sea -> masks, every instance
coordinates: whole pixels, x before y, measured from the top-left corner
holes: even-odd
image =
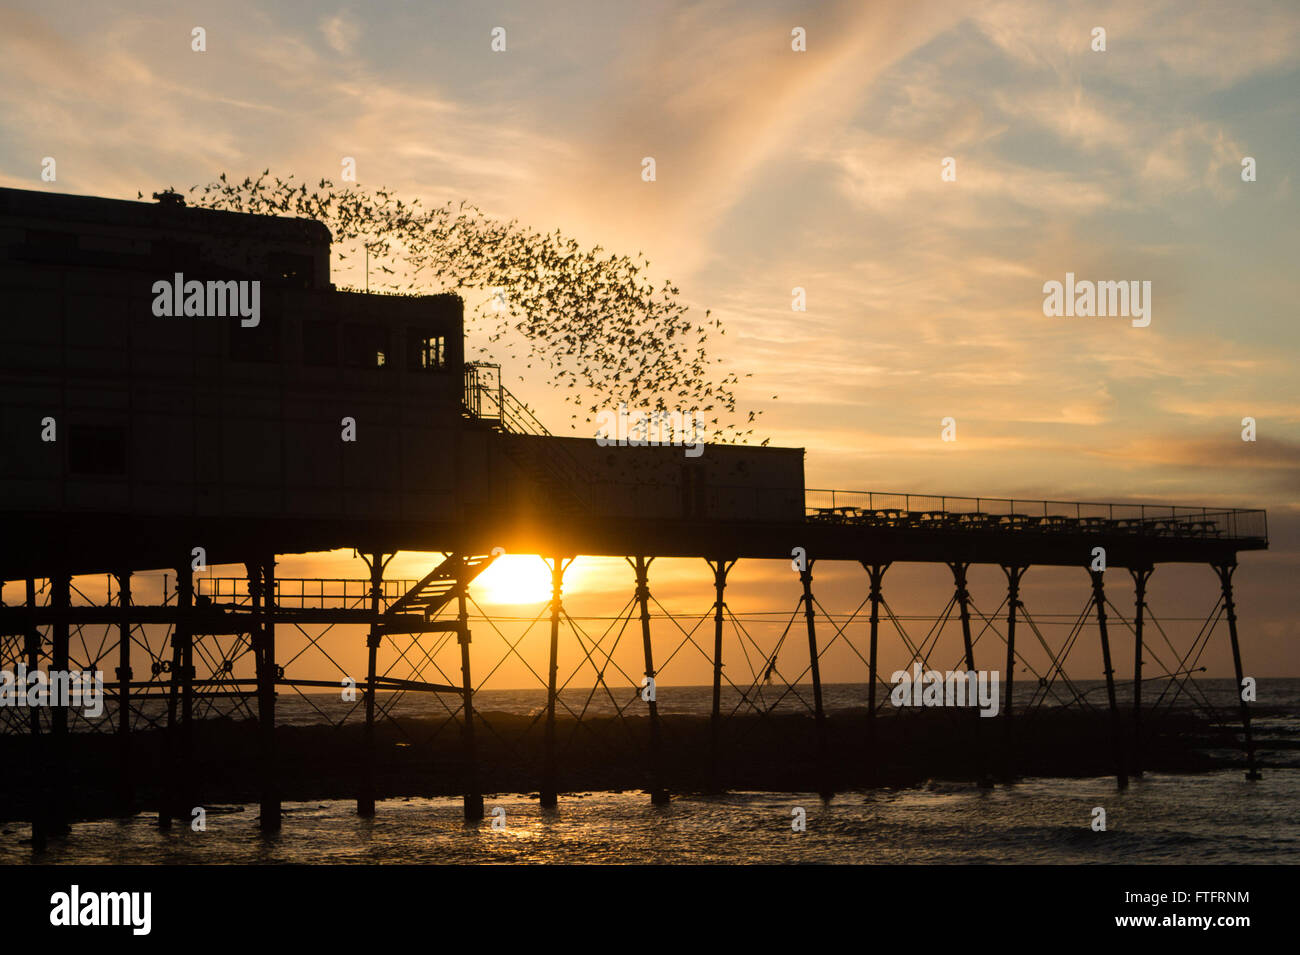
[[[826,801],[810,792],[733,792],[719,796],[681,795],[658,807],[641,791],[564,793],[556,809],[544,810],[530,794],[486,794],[484,820],[467,825],[459,798],[399,798],[381,801],[373,818],[359,818],[352,799],[285,803],[282,832],[264,837],[257,828],[257,805],[207,806],[203,832],[179,823],[170,831],[159,831],[154,814],[74,823],[70,834],[34,851],[29,826],[16,822],[0,826],[0,863],[152,864],[413,863],[813,864],[934,863],[1050,864],[1244,864],[1300,862],[1300,680],[1296,679],[1260,679],[1255,735],[1263,779],[1250,782],[1239,768],[1194,774],[1146,773],[1121,791],[1113,778],[1025,778],[984,790],[972,784],[935,780],[913,787],[841,792]],[[544,691],[484,691],[475,702],[485,712],[531,713],[545,702]],[[708,713],[711,690],[707,687],[662,688],[657,699],[665,713]],[[322,720],[321,709],[339,705],[323,696],[299,701],[285,695],[277,706],[280,721],[301,725]],[[1197,680],[1198,692],[1225,713],[1234,713],[1235,687],[1232,680]],[[829,712],[861,708],[866,686],[842,684],[825,687]],[[1075,687],[1095,704],[1104,703],[1104,684],[1086,680]],[[439,704],[425,699],[403,713],[439,712]],[[1146,687],[1143,704],[1155,703],[1160,688]],[[569,701],[578,710],[588,690]],[[1182,693],[1175,706],[1193,705]]]

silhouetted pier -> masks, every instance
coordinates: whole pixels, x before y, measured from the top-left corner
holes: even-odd
[[[366,627],[367,671],[357,682],[357,805],[363,815],[375,812],[375,726],[396,716],[380,702],[411,692],[443,696],[460,733],[465,815],[480,818],[484,805],[476,771],[479,734],[489,730],[475,711],[476,674],[495,669],[471,652],[475,581],[501,553],[539,555],[550,563],[549,643],[538,790],[543,805],[554,805],[565,785],[555,729],[564,709],[558,659],[562,636],[585,640],[565,611],[564,573],[577,556],[626,557],[633,587],[618,623],[640,635],[643,684],[655,681],[664,645],[652,639],[652,618],[673,619],[653,600],[652,566],[657,557],[704,559],[713,584],[712,642],[698,647],[712,662],[708,787],[723,789],[724,682],[752,707],[751,690],[776,672],[777,654],[762,655],[749,688],[727,677],[723,632],[736,621],[726,600],[729,575],[740,560],[782,560],[798,568],[801,593],[791,628],[807,643],[808,667],[782,685],[810,684],[815,751],[808,787],[829,793],[831,751],[819,661],[828,644],[860,619],[867,625],[865,760],[890,686],[877,670],[888,568],[901,563],[943,564],[951,571],[952,595],[941,617],[961,622],[963,667],[1004,672],[999,724],[1005,742],[1015,730],[1013,697],[1025,626],[1038,633],[1020,595],[1023,578],[1036,566],[1076,567],[1086,574],[1088,607],[1069,639],[1095,623],[1106,681],[1113,770],[1121,785],[1142,768],[1143,688],[1150,667],[1146,586],[1158,564],[1195,563],[1211,567],[1219,596],[1196,645],[1225,623],[1239,687],[1244,677],[1232,584],[1240,552],[1267,548],[1266,513],[1252,509],[1059,502],[805,489],[802,450],[709,445],[697,459],[672,446],[600,447],[595,441],[553,437],[526,405],[501,386],[498,368],[464,361],[460,299],[450,296],[395,298],[336,292],[328,283],[328,239],[309,223],[151,204],[0,190],[0,295],[14,307],[0,328],[0,390],[7,455],[0,476],[0,581],[12,582],[0,611],[0,668],[110,670],[108,725],[61,707],[0,711],[3,732],[31,736],[54,782],[40,807],[38,839],[67,826],[59,780],[67,780],[70,724],[117,737],[117,810],[135,808],[132,738],[142,722],[166,731],[168,791],[158,814],[164,827],[201,802],[191,770],[197,715],[226,700],[256,719],[261,826],[274,831],[282,820],[277,691],[338,688],[341,682],[297,675],[303,653],[284,653],[285,633],[326,658],[336,625]],[[223,319],[159,318],[149,310],[151,282],[183,268],[187,276],[264,281],[263,316],[254,330]],[[835,561],[861,565],[867,599],[849,620],[828,620],[817,603],[815,570]],[[370,567],[366,579],[280,579],[279,556],[354,548]],[[645,787],[655,801],[665,801],[665,736],[653,692],[644,698]],[[1125,727],[1117,698],[1111,630],[1117,617],[1133,634],[1132,724]],[[969,569],[981,564],[1001,567],[1007,584],[998,611],[979,613],[968,586]],[[401,550],[447,554],[417,580],[390,580],[385,568]],[[1131,576],[1136,594],[1130,623],[1107,597],[1108,573]],[[139,600],[132,580],[145,571],[168,571],[169,589],[156,604]],[[1257,775],[1247,701],[1238,712],[1249,774]],[[439,675],[430,660],[454,639],[459,673]],[[977,626],[1000,637],[995,660],[975,651]],[[1062,651],[1046,648],[1055,663],[1042,684],[1068,683]],[[1182,688],[1195,662],[1186,655],[1162,675]],[[207,567],[243,567],[242,575],[196,576],[196,547]],[[908,640],[912,661],[926,664],[927,643]],[[1014,766],[980,766],[980,778],[1014,774]],[[101,599],[86,582],[111,579]]]

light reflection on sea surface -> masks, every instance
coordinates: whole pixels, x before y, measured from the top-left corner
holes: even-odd
[[[72,833],[34,858],[28,826],[14,822],[0,826],[0,862],[171,864],[240,863],[1045,863],[1300,863],[1300,820],[1295,810],[1300,792],[1300,769],[1275,769],[1251,784],[1236,770],[1203,775],[1148,775],[1121,794],[1112,779],[1033,779],[987,791],[960,784],[938,784],[915,789],[838,794],[828,805],[812,794],[736,793],[721,797],[677,797],[667,807],[654,807],[642,792],[562,795],[558,811],[543,811],[534,800],[519,796],[487,796],[484,822],[466,826],[458,798],[400,799],[381,802],[374,820],[358,819],[352,801],[286,803],[283,832],[265,839],[256,830],[257,806],[209,807],[206,832],[196,833],[179,821],[172,832],[158,832],[153,815],[74,824]],[[1106,808],[1108,832],[1093,832],[1090,825],[1093,806]],[[806,809],[807,832],[791,831],[792,808]],[[505,809],[505,830],[492,829],[492,809]]]

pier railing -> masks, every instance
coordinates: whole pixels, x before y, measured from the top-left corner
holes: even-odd
[[[807,518],[821,522],[933,528],[1124,533],[1172,537],[1210,538],[1225,540],[1267,540],[1267,519],[1265,510],[1204,506],[1105,503],[1034,500],[810,489],[805,496]]]
[[[348,609],[365,605],[370,597],[370,582],[364,579],[352,578],[282,578],[276,577],[274,605],[284,608],[331,608]],[[195,575],[194,580],[196,596],[207,598],[217,603],[243,604],[249,601],[247,577],[211,577]],[[417,581],[401,579],[386,579],[382,581],[381,598],[385,607],[395,602],[408,592]]]
[[[739,485],[709,485],[685,490],[681,485],[645,482],[637,484],[601,481],[594,484],[594,509],[602,515],[631,517],[647,514],[679,513],[686,520],[766,522],[808,522],[923,531],[1128,534],[1166,538],[1267,542],[1267,519],[1265,510],[1207,506],[1108,503],[1013,499]]]

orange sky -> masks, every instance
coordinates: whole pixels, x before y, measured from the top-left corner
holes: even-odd
[[[1272,549],[1245,557],[1237,582],[1248,666],[1270,675],[1300,675],[1297,603],[1300,405],[1296,400],[1297,203],[1294,180],[1300,14],[1288,3],[1213,4],[887,3],[641,5],[635,9],[588,4],[420,5],[127,3],[108,8],[21,0],[0,10],[0,184],[122,197],[271,169],[338,180],[342,156],[356,157],[360,181],[436,203],[465,197],[494,214],[651,259],[653,279],[671,278],[691,304],[723,318],[727,333],[712,344],[728,367],[751,372],[740,403],[762,409],[772,444],[807,448],[808,486],[1094,500],[1125,500],[1268,507]],[[1043,316],[1041,287],[1070,273],[1098,280],[1147,280],[1154,286],[1152,323]],[[794,610],[797,583],[783,567],[740,567],[735,609]],[[938,613],[949,593],[938,569],[897,568],[886,581],[902,612]],[[700,565],[656,564],[656,583],[669,606],[708,611],[710,578]],[[1174,616],[1208,613],[1209,569],[1169,572],[1165,611]],[[1081,573],[1046,571],[1026,581],[1049,610],[1073,614],[1086,598]],[[631,591],[630,575],[594,567],[571,589],[611,614]],[[847,614],[864,596],[861,568],[828,568],[827,599]],[[569,419],[556,397],[507,369],[511,388],[556,424]],[[861,679],[852,655],[828,660],[828,679]],[[976,602],[993,610],[1001,584],[990,575],[976,587]],[[957,419],[958,441],[940,442],[940,419]],[[1258,420],[1258,442],[1239,439],[1243,416]],[[58,159],[57,182],[39,180],[44,156]],[[490,29],[507,28],[507,51],[491,52]],[[792,287],[807,289],[808,311],[791,311]],[[642,157],[656,157],[657,181],[640,180]],[[1090,50],[1091,30],[1107,29],[1107,52]],[[1203,661],[1224,676],[1228,660],[1218,648]],[[207,30],[207,52],[190,50],[193,27]],[[807,30],[807,52],[790,50],[794,26]],[[1257,181],[1240,180],[1244,156],[1257,159]],[[956,181],[940,179],[942,158],[956,158]],[[329,573],[335,562],[318,559],[300,573]]]

